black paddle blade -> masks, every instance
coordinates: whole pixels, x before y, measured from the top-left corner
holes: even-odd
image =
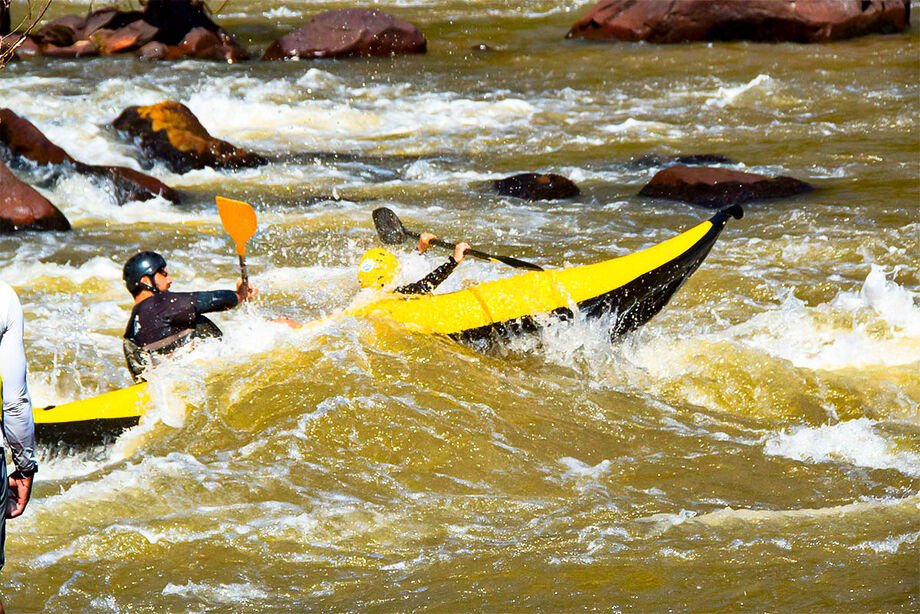
[[[401,244],[407,239],[407,233],[400,220],[393,211],[385,207],[374,209],[372,213],[373,220],[379,237],[383,243],[392,245]]]

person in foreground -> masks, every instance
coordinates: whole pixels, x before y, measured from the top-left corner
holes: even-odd
[[[472,248],[466,243],[458,243],[455,248],[453,256],[449,257],[447,262],[439,266],[422,279],[416,282],[394,288],[393,285],[399,273],[399,262],[393,253],[383,248],[374,248],[366,252],[359,263],[358,272],[359,285],[363,288],[375,288],[402,294],[429,294],[439,285],[446,280],[464,258],[466,251]],[[424,253],[430,246],[431,242],[437,238],[433,233],[421,233],[417,248],[420,253]]]
[[[123,277],[127,288],[134,298],[134,305],[124,336],[123,346],[127,363],[135,382],[143,381],[143,372],[155,363],[153,358],[166,356],[195,339],[206,338],[218,338],[222,336],[220,329],[202,314],[229,310],[254,297],[258,291],[239,280],[236,290],[222,290],[198,292],[169,292],[173,281],[164,258],[156,252],[144,251],[133,256],[124,264]]]
[[[4,565],[5,520],[20,516],[25,510],[30,498],[34,474],[38,468],[34,450],[35,446],[34,426],[31,401],[26,380],[27,370],[24,346],[24,319],[20,302],[14,290],[4,282],[0,280],[0,386],[2,390],[2,414],[4,439],[11,449],[15,471],[7,476],[5,453],[0,448],[0,504],[5,513],[0,515],[0,568]],[[0,601],[0,614],[4,611]]]

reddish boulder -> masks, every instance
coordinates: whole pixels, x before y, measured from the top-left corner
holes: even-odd
[[[673,43],[708,40],[786,41],[808,43],[829,41],[876,33],[903,32],[909,25],[910,0],[727,0],[601,0],[587,16],[573,26],[566,36],[595,40],[645,41],[655,43]]]
[[[393,16],[376,10],[358,9],[342,9],[324,12],[312,19],[309,24],[279,39],[270,45],[263,55],[263,60],[297,59],[304,58],[328,58],[354,56],[388,56],[407,53],[425,53],[428,41],[418,28]]]
[[[54,45],[42,45],[41,50],[42,54],[47,57],[64,58],[94,57],[99,55],[99,49],[94,42],[87,40],[79,40],[73,44],[65,47],[61,47]]]
[[[9,109],[3,108],[0,112],[0,143],[5,144],[14,155],[25,157],[40,165],[53,164],[61,164],[65,162],[74,162],[73,158],[64,150],[50,141],[38,128]]]
[[[70,164],[77,172],[104,179],[114,186],[119,203],[134,200],[146,200],[159,195],[172,202],[180,202],[180,196],[176,191],[160,181],[133,169],[117,166],[111,167],[85,164],[77,161],[64,150],[53,143],[35,126],[8,109],[0,109],[0,144],[5,145],[14,155],[23,157],[41,165],[53,165]]]
[[[539,200],[552,200],[576,197],[581,192],[576,184],[566,177],[556,174],[522,173],[498,180],[493,182],[493,187],[498,194],[534,201]]]
[[[63,213],[34,189],[17,178],[4,164],[0,161],[0,232],[8,232],[24,230],[56,230],[65,231],[71,228],[70,224]]]
[[[208,167],[232,169],[257,166],[267,162],[264,157],[211,136],[190,110],[182,104],[174,101],[166,101],[155,105],[128,107],[112,122],[115,128],[138,140],[142,151],[148,156],[164,162],[173,172],[184,173],[190,170]]]
[[[640,195],[683,201],[712,208],[722,208],[729,205],[764,199],[787,197],[813,190],[813,186],[807,183],[791,177],[783,176],[772,178],[756,174],[715,167],[694,167],[682,165],[675,165],[657,173],[647,185],[642,188]]]
[[[85,18],[74,15],[67,15],[45,24],[36,31],[32,36],[41,46],[50,45],[56,47],[67,47],[72,45],[82,37],[82,31],[85,24]]]
[[[248,59],[248,54],[228,33],[213,22],[207,15],[205,3],[200,0],[146,0],[143,11],[119,11],[116,5],[89,12],[85,18],[73,15],[64,16],[45,25],[29,37],[33,47],[46,56],[68,58],[134,52],[146,59],[173,59],[188,57],[235,62]],[[29,50],[21,47],[16,55],[24,55]]]
[[[103,28],[97,29],[90,35],[90,39],[96,44],[103,55],[110,55],[139,49],[154,39],[157,34],[157,29],[143,20],[138,20],[114,30]]]

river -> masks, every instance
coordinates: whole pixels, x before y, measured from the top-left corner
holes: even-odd
[[[413,22],[429,37],[428,54],[381,59],[225,64],[194,61],[153,64],[127,57],[22,61],[0,71],[0,104],[27,118],[79,161],[139,168],[137,151],[107,128],[125,107],[172,99],[186,104],[213,135],[279,160],[251,170],[172,173],[160,164],[149,172],[187,195],[183,206],[156,200],[119,206],[105,189],[76,174],[49,181],[45,168],[16,169],[69,217],[74,232],[0,236],[0,273],[24,302],[31,394],[37,407],[79,399],[129,384],[119,341],[131,308],[120,267],[138,249],[164,253],[179,290],[230,288],[238,273],[236,255],[213,206],[216,193],[253,203],[260,221],[247,258],[258,301],[215,317],[226,336],[161,366],[152,375],[154,407],[138,427],[95,449],[43,448],[32,501],[24,517],[10,522],[0,592],[10,612],[571,611],[916,611],[920,606],[920,67],[916,2],[910,32],[820,45],[730,43],[677,45],[593,44],[563,39],[591,2],[406,0],[372,5]],[[356,292],[355,267],[363,251],[378,244],[369,212],[382,205],[394,209],[408,226],[551,267],[588,263],[649,246],[710,217],[706,209],[636,195],[661,166],[639,164],[637,157],[706,154],[727,155],[732,169],[808,180],[818,189],[800,197],[747,204],[744,220],[731,221],[706,261],[659,315],[619,343],[609,343],[602,322],[574,319],[484,352],[392,324],[338,316]],[[339,2],[229,2],[215,19],[258,55],[272,40]],[[575,180],[583,193],[570,201],[530,202],[494,195],[487,181],[530,171],[559,173]],[[516,273],[498,264],[469,261],[444,284],[447,290]],[[414,253],[399,251],[408,282],[443,261],[445,252]],[[49,16],[87,12],[88,2],[55,2]],[[272,320],[280,315],[306,322],[331,317],[297,331]]]

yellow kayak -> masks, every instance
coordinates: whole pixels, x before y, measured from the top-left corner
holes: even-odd
[[[105,439],[106,435],[116,434],[137,424],[144,411],[150,406],[150,398],[147,389],[147,383],[140,383],[83,400],[41,408],[32,408],[37,440],[43,443],[52,443],[58,441],[65,441],[69,443],[98,443]]]
[[[393,295],[348,311],[348,315],[360,317],[380,317],[397,321],[418,332],[448,335],[464,341],[475,341],[507,337],[538,328],[535,316],[549,314],[565,319],[572,317],[575,309],[589,318],[616,314],[610,332],[612,337],[620,336],[642,325],[662,309],[678,289],[702,263],[731,216],[740,218],[743,213],[740,206],[718,212],[710,219],[672,238],[638,252],[596,263],[557,270],[535,271],[484,283],[452,293],[420,295]]]
[[[645,323],[663,308],[674,294],[704,260],[731,216],[741,218],[742,209],[735,206],[676,236],[636,253],[596,263],[557,270],[535,271],[483,283],[453,293],[421,295],[395,295],[349,310],[346,315],[369,318],[379,317],[396,321],[415,331],[447,335],[460,340],[475,342],[507,337],[538,328],[537,316],[552,314],[563,319],[572,317],[575,310],[588,317],[602,317],[614,313],[610,331],[612,338],[626,333]],[[142,383],[84,400],[34,410],[37,434],[41,441],[75,441],[98,442],[104,434],[117,433],[136,424],[150,403],[147,384]]]

